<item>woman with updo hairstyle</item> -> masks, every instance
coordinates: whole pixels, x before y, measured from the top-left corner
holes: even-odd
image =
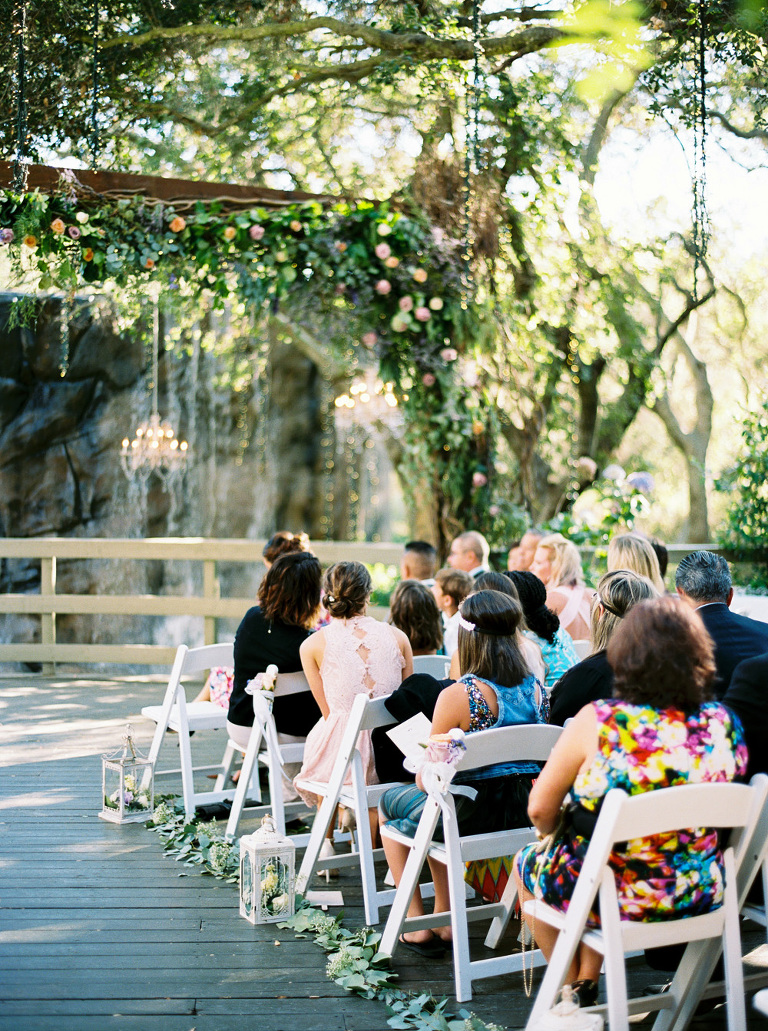
[[[523,611],[527,628],[523,632],[525,637],[540,648],[546,670],[544,685],[548,692],[565,672],[580,661],[570,636],[560,625],[559,616],[546,606],[547,593],[543,582],[535,575],[529,571],[508,571],[506,575],[516,587]]]
[[[300,650],[302,665],[322,717],[308,734],[302,768],[295,782],[297,789],[308,805],[317,806],[322,799],[301,785],[303,781],[329,782],[354,700],[361,692],[372,698],[390,694],[414,670],[411,647],[405,633],[365,614],[372,587],[371,577],[365,566],[358,562],[338,562],[326,571],[323,582],[326,609],[331,617],[330,622],[303,643]],[[369,731],[358,739],[357,747],[362,757],[366,783],[377,783]],[[329,839],[322,858],[334,853]]]
[[[278,531],[268,540],[263,549],[262,553],[265,566],[268,570],[276,559],[284,554],[309,551],[310,542],[307,533],[294,534],[288,531]]]
[[[443,645],[443,628],[441,615],[432,591],[428,587],[416,580],[403,580],[397,584],[390,600],[390,614],[389,623],[403,631],[409,639],[414,656],[435,655]]]
[[[610,540],[607,553],[607,568],[609,572],[623,569],[632,571],[644,576],[651,581],[660,595],[664,594],[666,590],[662,576],[657,555],[650,541],[634,533],[615,536]]]
[[[556,683],[551,694],[551,723],[563,726],[566,720],[575,716],[583,706],[594,700],[611,695],[613,688],[613,672],[607,658],[607,647],[613,635],[634,605],[641,601],[656,598],[658,593],[649,579],[627,570],[619,570],[605,574],[599,580],[591,611],[591,654],[567,671]]]
[[[531,675],[518,643],[518,631],[523,619],[520,603],[510,595],[492,590],[481,590],[465,598],[460,607],[459,652],[463,676],[439,694],[433,715],[431,733],[437,736],[457,727],[468,733],[499,727],[548,722],[547,696],[539,682]],[[474,801],[461,794],[455,798],[459,830],[462,835],[489,832],[528,825],[527,802],[531,786],[541,767],[536,763],[509,761],[455,776],[454,783],[469,784],[478,791]],[[382,824],[389,823],[411,838],[415,833],[427,798],[418,775],[415,784],[389,788],[381,799],[379,817]],[[410,932],[399,939],[402,945],[427,957],[441,956],[451,940],[450,924],[435,929]],[[383,836],[385,853],[396,884],[400,882],[410,848],[405,843]],[[435,912],[447,912],[450,907],[446,866],[429,860],[435,889]],[[416,889],[407,916],[423,915],[422,894]],[[439,824],[435,835],[443,834]]]
[[[608,643],[607,656],[613,671],[613,695],[586,704],[564,730],[530,794],[528,815],[541,836],[553,832],[567,794],[571,799],[564,826],[547,850],[527,846],[515,857],[515,872],[522,902],[535,896],[563,913],[568,909],[604,796],[614,787],[633,795],[691,783],[727,782],[744,775],[747,759],[742,728],[737,718],[722,704],[710,700],[716,673],[713,644],[697,614],[675,597],[639,601],[623,619]],[[655,922],[708,912],[722,904],[724,874],[717,832],[699,827],[623,842],[610,857],[622,920]],[[590,1006],[596,1003],[603,956],[580,943],[568,978],[581,1005]],[[537,944],[549,959],[560,932],[537,920],[533,929]],[[594,911],[589,919],[599,926],[599,914]]]

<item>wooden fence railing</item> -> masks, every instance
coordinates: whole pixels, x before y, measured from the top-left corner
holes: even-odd
[[[240,619],[255,600],[251,597],[220,597],[219,562],[260,565],[264,541],[194,538],[109,539],[61,538],[0,538],[0,561],[18,559],[40,560],[40,593],[0,593],[0,614],[31,615],[40,617],[40,642],[31,643],[0,643],[0,663],[17,662],[42,663],[46,672],[52,672],[54,663],[117,663],[133,665],[171,665],[175,654],[174,647],[149,644],[99,643],[57,643],[57,616],[68,614],[111,616],[191,617],[203,620],[203,643],[216,643],[218,619]],[[66,560],[110,560],[118,563],[137,560],[190,561],[202,565],[202,595],[57,594],[57,563]],[[325,542],[312,545],[323,566],[342,559],[354,559],[369,564],[399,565],[403,545],[389,543]],[[677,545],[670,549],[670,564],[703,545]],[[374,615],[383,616],[387,609],[372,609]]]
[[[164,617],[198,617],[203,622],[203,644],[217,641],[217,621],[222,618],[239,619],[254,602],[253,598],[221,597],[217,563],[222,562],[255,565],[261,563],[264,541],[192,538],[116,539],[44,538],[0,538],[0,560],[19,559],[39,560],[41,566],[40,593],[0,594],[0,614],[32,615],[40,617],[40,643],[0,643],[0,662],[44,663],[48,672],[56,662],[79,663],[116,663],[136,665],[171,664],[176,648],[159,645],[108,643],[58,643],[56,637],[57,616],[66,614],[125,615]],[[196,595],[57,594],[57,564],[64,560],[110,560],[121,562],[139,560],[186,561],[202,564],[202,595]],[[313,543],[313,550],[324,565],[343,559],[354,559],[367,563],[399,564],[403,545],[353,542]]]

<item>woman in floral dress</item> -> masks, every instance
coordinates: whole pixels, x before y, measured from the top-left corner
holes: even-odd
[[[713,646],[698,616],[672,596],[641,602],[630,611],[608,646],[608,660],[614,672],[614,698],[587,704],[565,730],[529,797],[529,815],[538,831],[547,835],[556,825],[560,808],[569,792],[575,807],[563,833],[545,853],[527,845],[515,858],[515,871],[523,900],[534,897],[566,912],[589,845],[589,837],[604,796],[616,786],[631,795],[687,783],[726,782],[745,773],[747,756],[740,722],[720,703],[707,701],[715,675]],[[706,912],[722,904],[723,872],[716,832],[703,828],[628,841],[626,848],[611,854],[622,918],[651,921]],[[596,1002],[602,956],[581,944],[574,959],[569,978],[582,1006]],[[559,932],[540,922],[535,927],[537,943],[549,958]]]

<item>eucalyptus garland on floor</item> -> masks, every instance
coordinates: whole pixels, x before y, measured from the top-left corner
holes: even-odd
[[[390,1014],[388,1026],[401,1031],[504,1031],[499,1025],[485,1023],[473,1013],[462,1009],[456,1017],[447,1012],[448,998],[435,999],[430,993],[416,994],[397,989],[392,985],[396,974],[389,969],[388,960],[376,958],[381,935],[367,926],[354,931],[341,927],[341,917],[335,918],[312,906],[302,896],[298,896],[295,916],[276,926],[293,931],[298,938],[312,937],[328,954],[326,973],[330,980],[347,990],[366,998],[383,1002]],[[187,820],[183,799],[172,795],[156,795],[156,809],[147,825],[163,838],[165,851],[175,859],[233,884],[239,883],[239,844],[226,841],[215,821]]]

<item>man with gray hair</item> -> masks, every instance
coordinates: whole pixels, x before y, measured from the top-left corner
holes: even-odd
[[[490,547],[484,536],[477,531],[465,531],[453,540],[447,561],[449,566],[454,569],[464,571],[476,578],[484,572],[489,570],[489,561]]]
[[[723,557],[712,552],[702,550],[687,555],[678,565],[675,576],[676,589],[681,598],[698,612],[715,646],[715,660],[718,678],[714,688],[718,698],[722,698],[729,686],[735,667],[744,660],[768,651],[768,623],[732,613],[729,608],[733,595],[732,581],[728,564]]]

